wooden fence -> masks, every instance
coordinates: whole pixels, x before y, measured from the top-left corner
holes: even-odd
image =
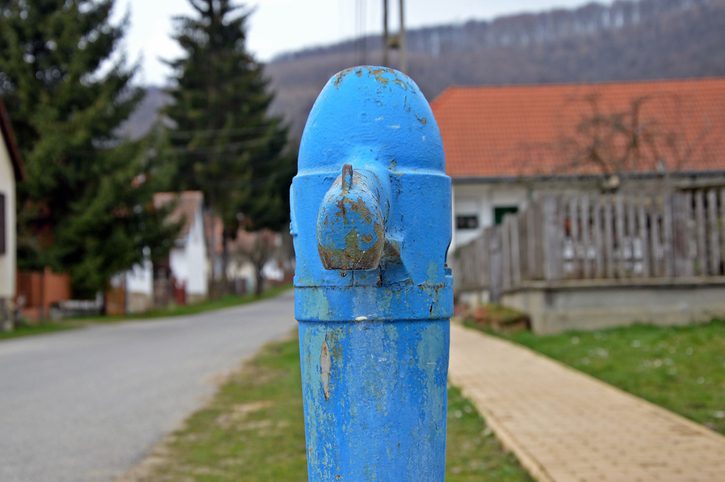
[[[488,290],[491,300],[497,300],[501,293],[519,288],[531,281],[556,282],[566,280],[678,279],[724,275],[725,243],[725,190],[712,188],[657,194],[628,194],[596,195],[583,193],[544,194],[536,196],[526,209],[505,217],[502,224],[485,229],[481,235],[465,245],[457,248],[450,261],[454,270],[457,292]]]

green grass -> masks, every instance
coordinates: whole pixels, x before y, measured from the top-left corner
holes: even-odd
[[[80,317],[63,321],[95,322],[112,322],[159,318],[166,317],[187,316],[220,309],[228,308],[275,297],[284,292],[291,289],[291,285],[283,285],[267,289],[259,298],[253,294],[241,295],[228,295],[215,299],[211,299],[192,304],[175,306],[167,308],[149,310],[147,312],[128,315],[106,316],[96,316]]]
[[[35,335],[63,331],[77,327],[79,325],[73,324],[54,323],[44,323],[36,325],[22,325],[17,327],[10,332],[0,331],[0,340],[4,340]]]
[[[590,332],[569,332],[564,334],[545,336],[537,336],[527,332],[508,335],[507,338],[530,348],[702,424],[725,435],[725,320],[715,320],[710,323],[680,327],[658,327],[641,325]]]
[[[256,481],[295,482],[307,479],[300,381],[298,345],[296,339],[267,346],[241,370],[224,383],[210,404],[190,417],[183,428],[172,435],[159,450],[153,462],[137,480],[160,481],[192,480],[197,481]],[[490,481],[510,482],[531,480],[510,454],[505,453],[472,405],[456,388],[450,388],[449,395],[447,482]]]

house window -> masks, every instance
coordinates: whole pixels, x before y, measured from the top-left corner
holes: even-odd
[[[515,214],[519,211],[517,206],[498,206],[494,208],[494,224],[499,225],[503,222],[503,218],[508,214]]]
[[[478,215],[456,215],[456,228],[463,230],[470,230],[477,229],[479,225],[478,220]]]
[[[7,223],[5,196],[3,193],[0,193],[0,255],[4,255],[6,252],[6,238],[7,234],[6,221]]]

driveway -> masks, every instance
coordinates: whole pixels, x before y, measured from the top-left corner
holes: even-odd
[[[210,397],[224,374],[238,367],[242,359],[251,355],[265,343],[289,332],[294,328],[292,292],[288,292],[275,299],[193,316],[90,326],[82,329],[0,342],[0,482],[110,481],[140,461],[149,449]]]

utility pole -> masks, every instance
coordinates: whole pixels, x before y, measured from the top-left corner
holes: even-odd
[[[406,46],[405,31],[404,8],[404,0],[399,0],[399,18],[400,22],[399,27],[399,39],[400,63],[399,70],[405,73],[408,70],[407,65],[407,57]]]
[[[399,0],[399,31],[395,34],[391,35],[388,28],[389,18],[389,0],[382,0],[383,14],[383,37],[382,35],[383,47],[382,63],[385,67],[390,65],[390,50],[398,50],[398,69],[404,73],[407,69],[407,56],[405,34],[405,25],[404,0]]]
[[[390,43],[388,27],[388,0],[382,0],[383,14],[383,36],[382,40],[383,45],[383,49],[382,66],[389,66],[389,53]]]

